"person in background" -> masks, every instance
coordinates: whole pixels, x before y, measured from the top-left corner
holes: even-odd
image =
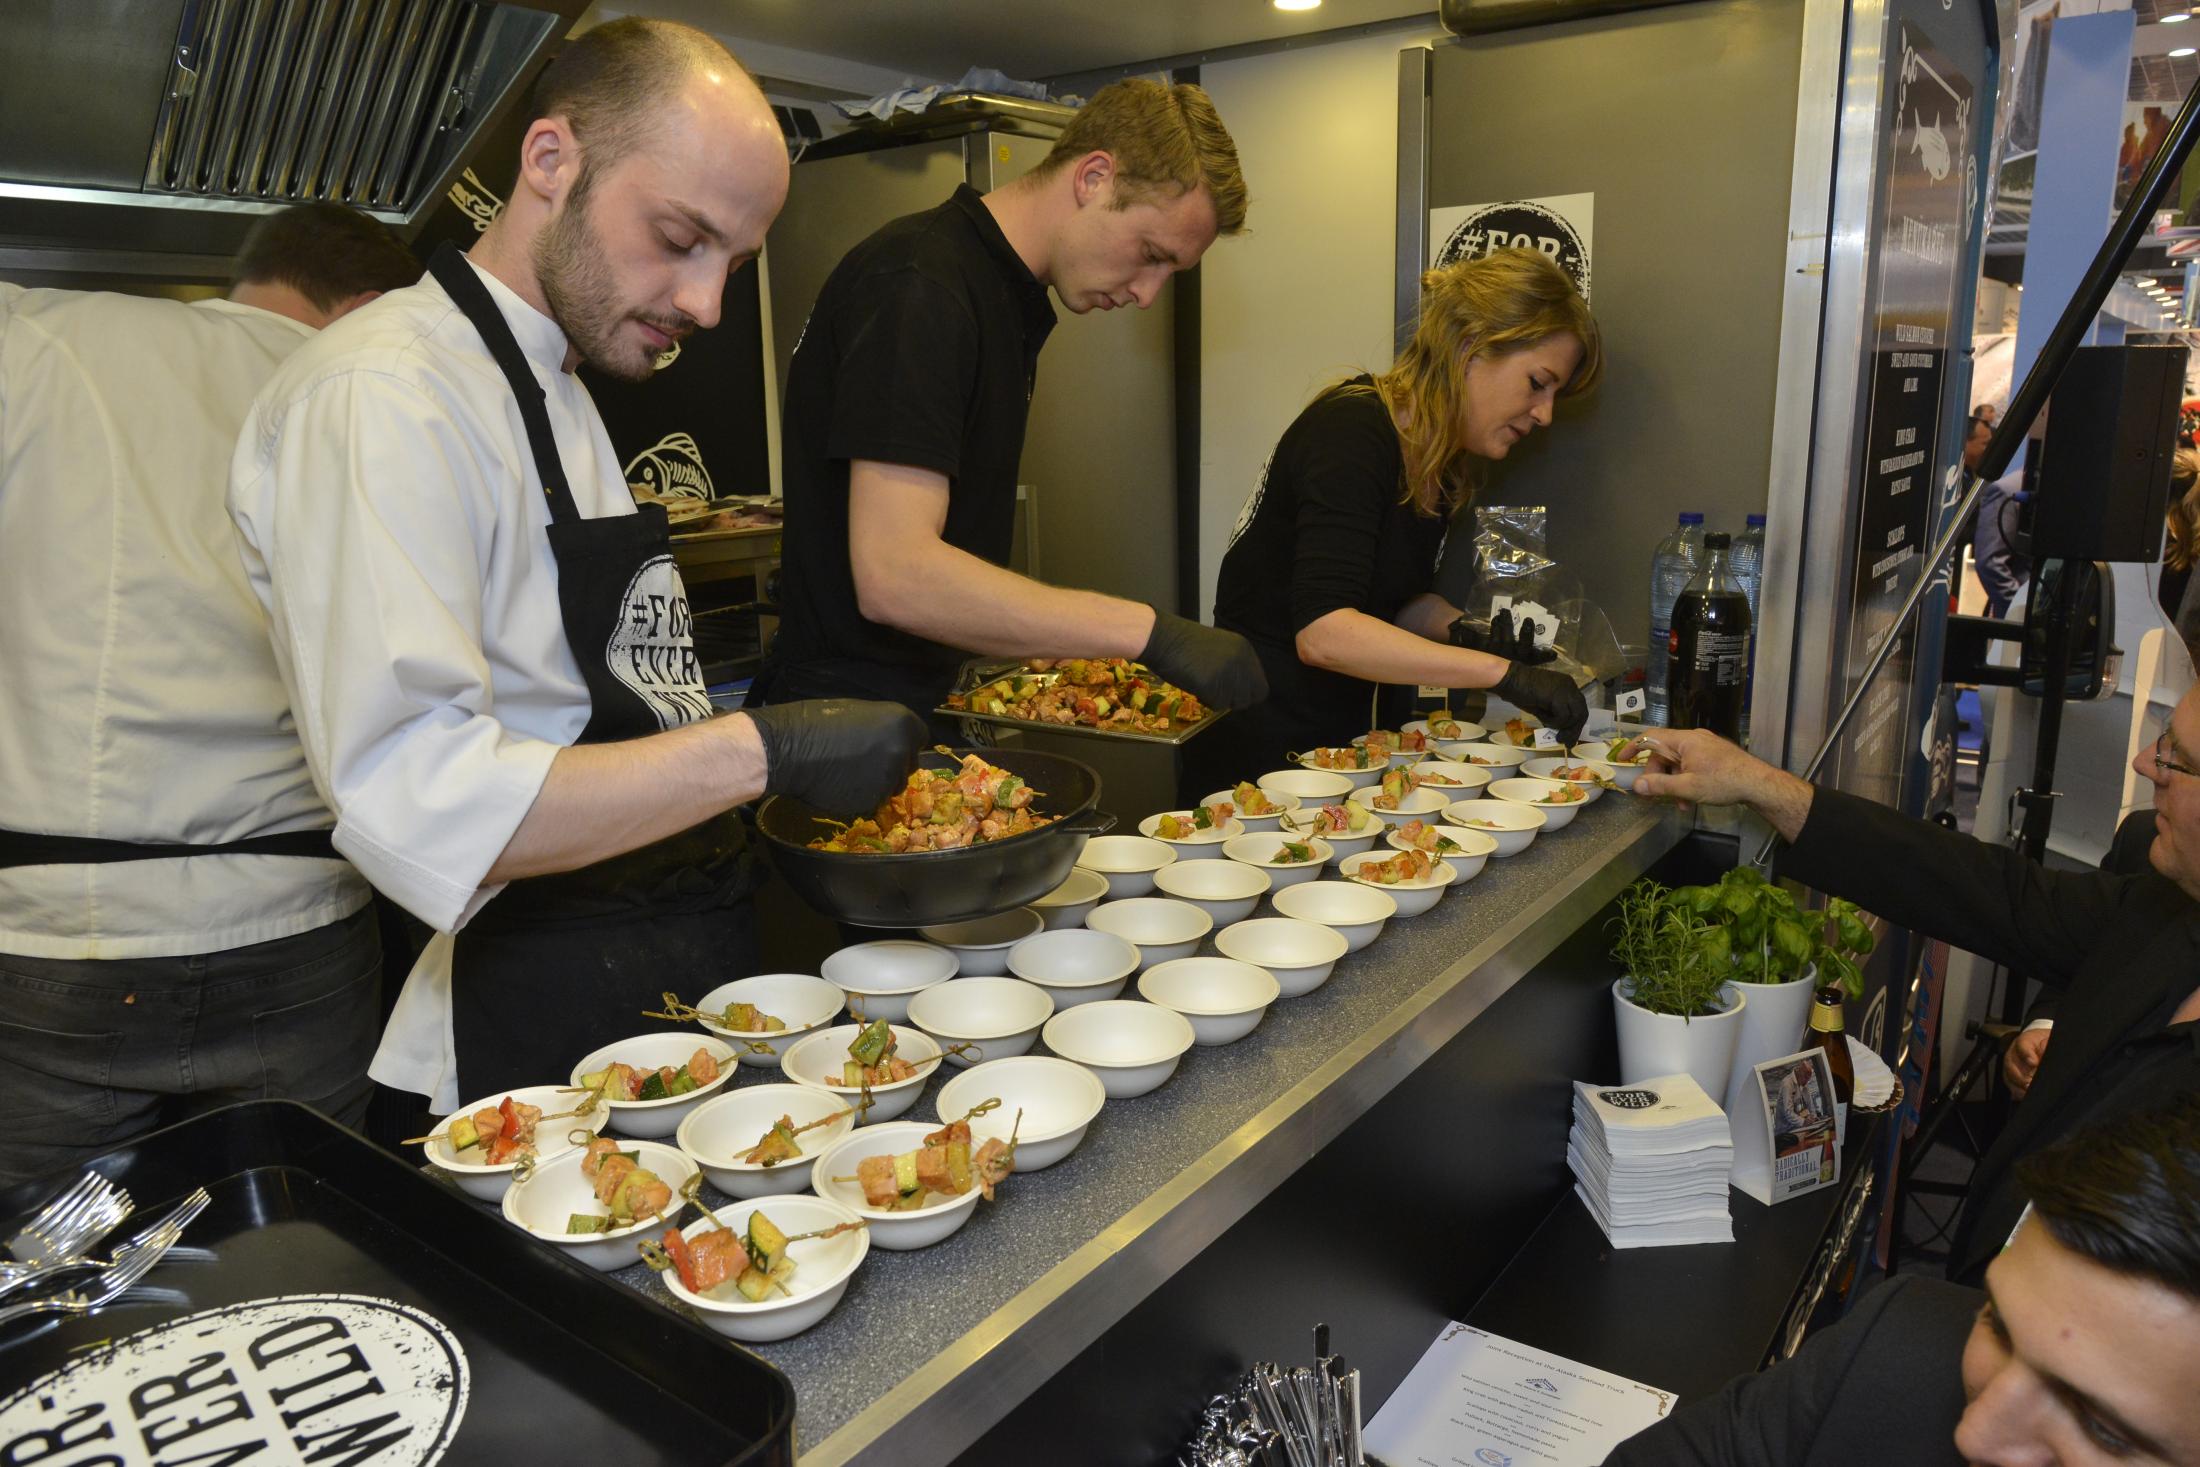
[[[623,380],[645,381],[672,343],[717,321],[728,272],[756,255],[788,187],[787,151],[769,105],[733,56],[706,33],[668,22],[625,17],[570,41],[538,78],[508,204],[466,255],[440,250],[420,285],[388,295],[285,363],[254,404],[231,466],[230,503],[315,780],[338,817],[334,841],[383,892],[438,932],[411,972],[372,1070],[384,1084],[429,1096],[434,1109],[563,1076],[578,1056],[633,1030],[665,989],[754,971],[753,865],[734,806],[773,790],[840,812],[867,809],[904,781],[923,730],[903,709],[869,702],[806,704],[712,717],[660,506],[637,508],[600,418],[574,371],[582,359]]]
[[[1970,416],[1974,421],[1983,421],[1990,431],[1998,426],[2000,409],[1993,402],[1981,402],[1972,409]]]
[[[329,845],[330,813],[311,782],[259,606],[247,585],[224,504],[229,459],[251,399],[280,363],[325,325],[420,275],[419,263],[379,222],[338,204],[302,204],[261,219],[243,245],[226,298],[195,302],[0,284],[0,675],[0,1182],[56,1171],[198,1110],[265,1095],[301,1099],[352,1125],[363,1116],[377,1015],[380,951],[366,883]]]
[[[2175,452],[2166,508],[2166,528],[2157,600],[2164,614],[2169,617],[2191,657],[2200,659],[2200,602],[2191,586],[2194,561],[2200,558],[2200,450],[2184,447]]]
[[[1554,726],[1570,744],[1586,719],[1586,704],[1570,677],[1462,644],[1462,613],[1433,590],[1448,528],[1472,500],[1485,468],[1551,419],[1554,404],[1593,387],[1602,369],[1601,341],[1587,304],[1562,269],[1534,249],[1508,249],[1426,274],[1415,334],[1388,369],[1347,379],[1321,391],[1287,428],[1241,512],[1217,579],[1215,624],[1251,639],[1272,691],[1258,719],[1226,719],[1188,746],[1185,786],[1192,798],[1284,766],[1289,753],[1342,743],[1377,726],[1395,727],[1416,685],[1489,689]]]
[[[1986,486],[1978,501],[1972,544],[1974,566],[1987,597],[1989,615],[1998,619],[2006,615],[2015,598],[2025,592],[2030,576],[2030,560],[2016,550],[2014,543],[2021,505],[2030,497],[2024,486],[2025,471],[2022,455],[2006,473]]]
[[[2200,1097],[2188,1094],[2161,1108],[2121,1117],[2029,1158],[2017,1172],[2030,1207],[1978,1290],[1904,1274],[1874,1287],[1840,1323],[1813,1336],[1793,1358],[1680,1408],[1609,1453],[1604,1467],[1958,1467],[2071,1467],[2122,1461],[2185,1467],[2200,1462],[2200,1395],[2191,1390],[2193,1361],[2200,1360]]]
[[[1992,420],[1982,415],[1974,414],[1968,421],[1962,455],[1963,470],[1967,476],[1974,477],[1992,438],[1994,427]]]
[[[891,697],[926,715],[945,699],[960,664],[972,655],[1133,657],[1216,707],[1246,707],[1264,696],[1260,665],[1243,640],[1135,601],[1043,584],[1006,570],[1016,515],[1017,472],[1040,350],[1056,322],[1048,291],[1072,314],[1153,304],[1171,275],[1194,265],[1214,240],[1244,228],[1247,192],[1233,143],[1201,88],[1132,79],[1106,85],[1081,107],[1034,171],[984,196],[965,184],[941,207],[890,222],[848,253],[824,284],[791,358],[785,400],[782,620],[754,697],[765,702],[834,695]]]
[[[2137,874],[2050,870],[2012,850],[1991,845],[1836,790],[1813,786],[1702,730],[1654,731],[1636,743],[1652,755],[1634,793],[1711,804],[1748,804],[1787,842],[1777,864],[1780,876],[1855,902],[1890,922],[2036,976],[2060,997],[2054,1030],[2024,1100],[1978,1163],[1951,1237],[1949,1277],[1974,1284],[2016,1224],[2023,1203],[2012,1178],[2016,1161],[2090,1124],[2146,1108],[2200,1086],[2200,868],[2200,688],[2182,697],[2157,743],[2136,755],[2132,767],[2152,783],[2156,819],[2148,869]]]

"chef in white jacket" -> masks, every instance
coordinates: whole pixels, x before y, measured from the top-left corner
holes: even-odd
[[[0,1181],[56,1171],[199,1110],[265,1096],[298,1099],[357,1124],[368,1100],[366,1066],[379,1024],[379,951],[367,884],[329,845],[330,814],[309,778],[259,604],[246,584],[225,502],[230,456],[253,394],[320,326],[421,274],[417,260],[376,220],[336,204],[308,204],[268,215],[246,239],[227,298],[199,302],[0,284]]]
[[[630,18],[595,28],[567,46],[537,83],[509,203],[467,255],[440,251],[420,286],[388,295],[287,361],[260,397],[236,449],[229,498],[314,776],[338,818],[334,842],[385,893],[440,933],[414,970],[374,1065],[378,1080],[428,1095],[434,1108],[564,1076],[584,1052],[640,1029],[663,989],[703,990],[754,969],[753,865],[734,806],[772,790],[840,810],[866,809],[903,782],[923,730],[903,709],[845,700],[711,717],[660,507],[636,508],[600,419],[573,369],[582,361],[634,381],[687,332],[716,323],[726,276],[757,253],[788,187],[786,151],[769,106],[733,57],[702,31]]]

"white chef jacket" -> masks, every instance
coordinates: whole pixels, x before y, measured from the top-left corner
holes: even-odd
[[[563,628],[556,566],[545,531],[551,520],[514,396],[469,320],[431,275],[349,314],[288,360],[256,400],[232,461],[230,499],[251,586],[266,608],[312,776],[338,817],[334,843],[385,893],[441,933],[414,967],[370,1073],[384,1083],[426,1094],[440,1110],[458,1104],[450,1034],[450,937],[502,888],[483,882],[538,794],[554,756],[586,728],[592,703]],[[563,367],[568,345],[559,326],[478,268],[546,396],[546,409],[578,511],[586,519],[634,513],[620,463],[583,384]]]
[[[235,437],[253,397],[279,363],[315,333],[282,315],[226,301],[183,302],[0,284],[0,827],[23,832],[205,845],[333,823],[307,772],[259,604],[246,582],[224,500]],[[205,954],[295,935],[352,915],[370,900],[367,885],[344,861],[273,854],[0,868],[0,952],[68,960]]]

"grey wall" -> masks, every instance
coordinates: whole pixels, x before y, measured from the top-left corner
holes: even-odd
[[[1548,504],[1552,554],[1577,573],[1627,643],[1646,637],[1649,553],[1684,508],[1705,510],[1711,528],[1741,531],[1745,514],[1765,510],[1803,9],[1795,0],[1711,0],[1652,12],[1438,44],[1433,58],[1430,207],[1593,192],[1592,305],[1606,342],[1606,378],[1592,396],[1561,406],[1554,428],[1527,441],[1493,472],[1483,502]]]

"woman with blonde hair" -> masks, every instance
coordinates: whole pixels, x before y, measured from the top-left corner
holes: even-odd
[[[1490,689],[1574,739],[1587,713],[1578,690],[1567,676],[1452,642],[1461,613],[1433,590],[1447,529],[1472,500],[1484,468],[1550,419],[1555,401],[1590,389],[1602,370],[1599,332],[1584,300],[1562,269],[1536,250],[1508,249],[1426,274],[1416,333],[1387,371],[1356,376],[1322,390],[1285,431],[1242,513],[1220,570],[1214,621],[1252,641],[1267,674],[1271,698],[1255,712],[1224,720],[1188,747],[1186,782],[1194,797],[1283,766],[1287,752],[1338,744],[1367,731],[1377,684],[1394,700],[1376,715],[1392,728],[1416,685]]]

